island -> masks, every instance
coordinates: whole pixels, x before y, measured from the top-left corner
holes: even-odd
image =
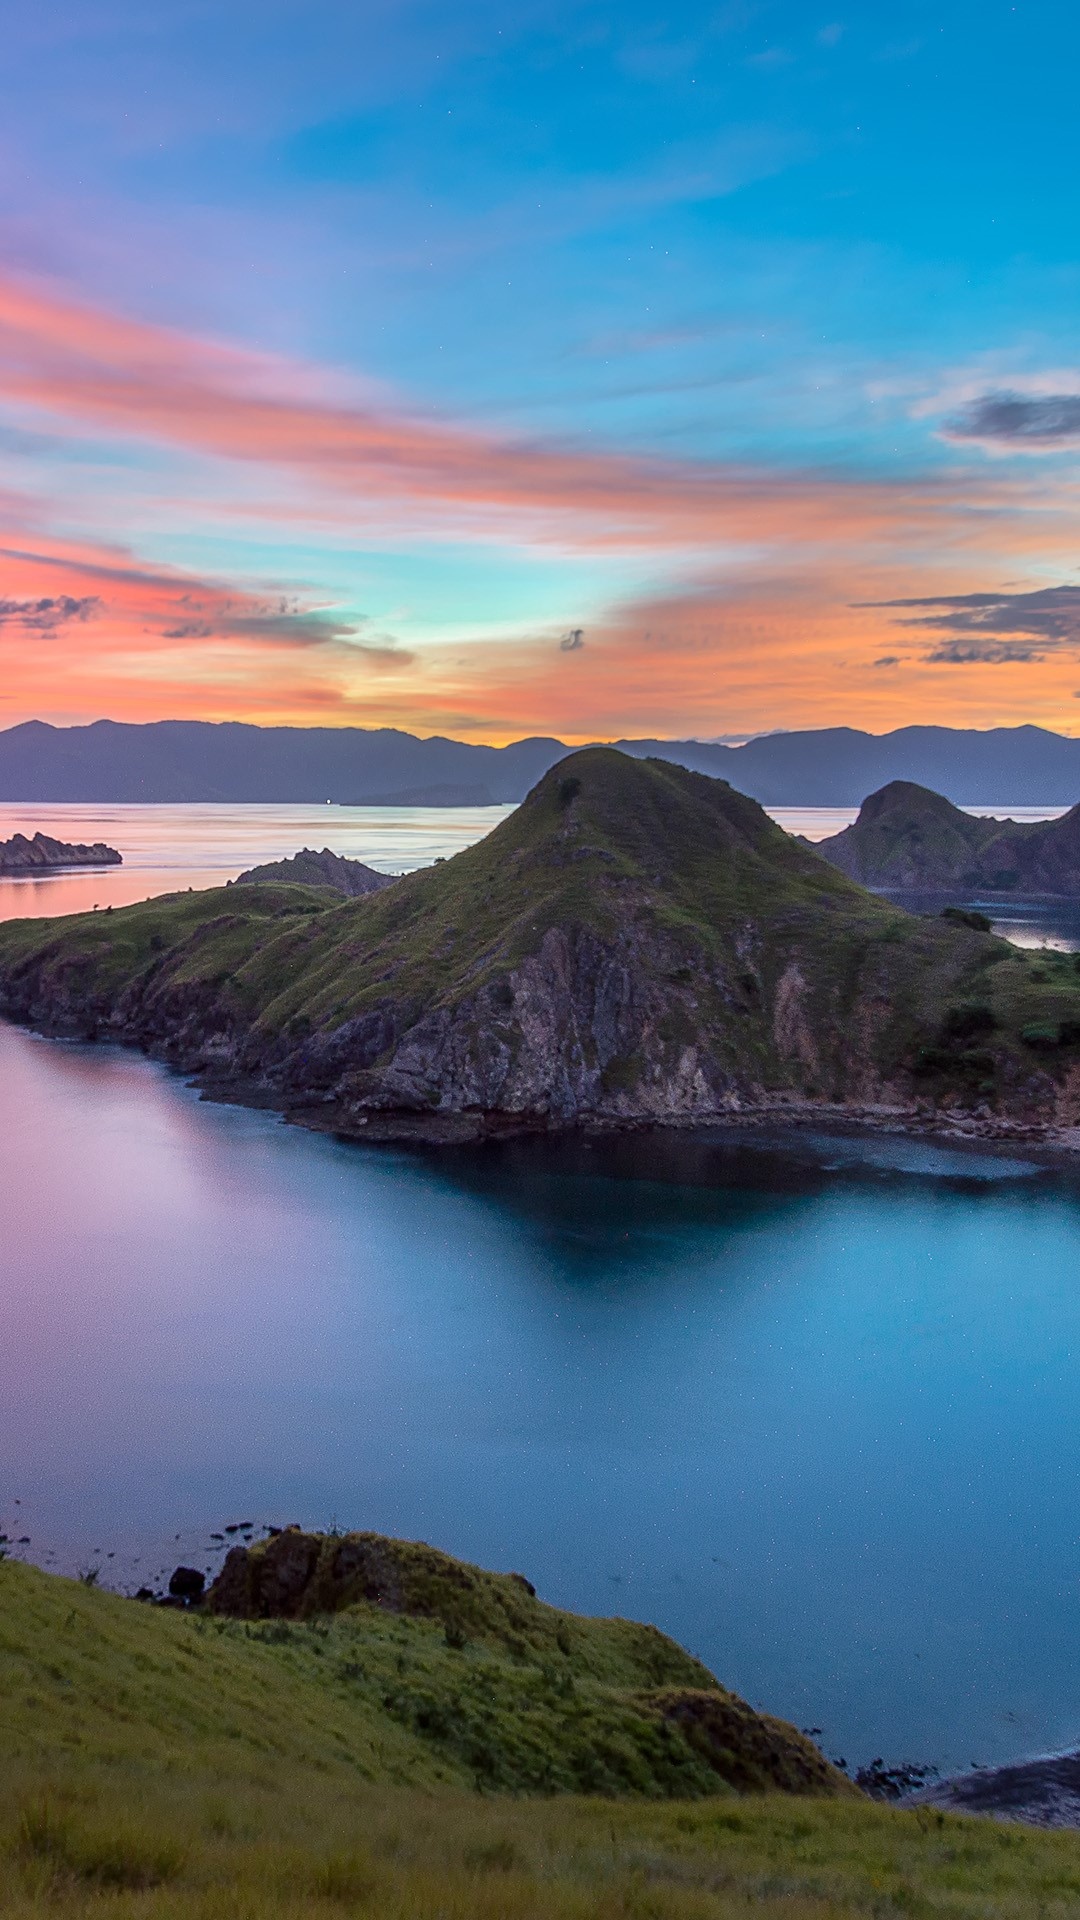
[[[702,1124],[779,1114],[1073,1141],[1080,1126],[1080,972],[1072,954],[1024,953],[968,918],[915,915],[868,892],[721,780],[599,747],[575,754],[545,775],[515,812],[469,849],[359,899],[332,901],[324,891],[278,881],[157,898],[110,914],[0,925],[0,1012],[44,1031],[124,1041],[169,1062],[222,1096],[276,1107],[294,1121],[356,1139],[457,1141],[554,1128]]]
[[[854,825],[817,844],[817,854],[864,886],[885,891],[964,892],[1080,899],[1080,804],[1058,819],[1033,823],[971,816],[934,791],[910,782],[894,780],[864,800]]]
[[[89,844],[63,842],[37,831],[31,839],[19,832],[0,844],[0,875],[34,874],[44,871],[77,867],[102,867],[122,864],[122,854],[101,842]]]
[[[232,885],[286,882],[312,887],[323,887],[349,897],[363,897],[393,884],[397,876],[384,874],[357,860],[339,855],[325,848],[320,852],[306,848],[291,857],[257,866],[240,874]]]

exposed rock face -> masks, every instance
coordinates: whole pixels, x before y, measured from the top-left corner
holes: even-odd
[[[976,818],[958,809],[940,795],[911,783],[895,781],[866,798],[854,825],[818,844],[818,854],[859,883],[871,888],[935,892],[954,890],[1080,897],[1080,805],[1055,821],[1028,823]]]
[[[342,856],[326,848],[320,852],[305,848],[295,855],[277,862],[267,863],[241,873],[232,885],[283,882],[314,887],[326,887],[349,897],[363,897],[393,884],[397,876],[384,874],[359,861]]]
[[[31,874],[39,871],[77,867],[97,867],[122,864],[122,856],[118,851],[101,842],[92,844],[66,843],[50,837],[39,831],[31,839],[19,833],[0,843],[0,874]]]

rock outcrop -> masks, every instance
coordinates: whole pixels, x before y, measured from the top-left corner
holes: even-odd
[[[326,848],[320,852],[305,848],[293,856],[259,866],[241,873],[232,885],[262,884],[279,882],[318,888],[323,887],[353,898],[366,896],[394,884],[397,876],[384,874],[357,860],[342,856]]]
[[[509,1658],[518,1672],[533,1665],[567,1703],[568,1734],[585,1704],[575,1690],[599,1678],[608,1706],[630,1708],[631,1738],[649,1745],[660,1738],[671,1745],[668,1764],[680,1770],[690,1791],[729,1789],[852,1796],[855,1791],[806,1736],[789,1724],[759,1712],[720,1685],[708,1669],[654,1627],[623,1620],[595,1621],[545,1605],[521,1574],[494,1575],[427,1546],[364,1532],[325,1536],[288,1527],[262,1544],[232,1548],[204,1603],[210,1612],[237,1619],[311,1621],[319,1616],[369,1608],[441,1625],[445,1646],[483,1648],[488,1658]],[[594,1736],[603,1732],[594,1707]]]
[[[101,842],[90,844],[61,842],[39,831],[31,839],[19,832],[0,844],[0,875],[32,874],[40,871],[78,867],[98,867],[122,864],[122,856],[118,851]]]

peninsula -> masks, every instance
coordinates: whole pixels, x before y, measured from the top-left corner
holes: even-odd
[[[0,875],[33,874],[44,870],[120,865],[123,857],[118,851],[101,842],[90,844],[62,842],[38,831],[31,839],[19,832],[0,844]]]
[[[586,749],[550,770],[516,812],[470,849],[364,898],[334,903],[321,891],[279,883],[169,896],[111,913],[0,926],[0,1012],[44,1030],[125,1041],[164,1058],[222,1095],[276,1106],[298,1122],[358,1138],[455,1140],[537,1128],[697,1123],[773,1112],[1048,1134],[1080,1125],[1080,975],[1071,955],[1024,954],[976,925],[910,914],[869,894],[722,781],[608,749]]]
[[[817,853],[862,885],[883,890],[954,891],[958,889],[1004,895],[1021,894],[1080,899],[1080,805],[1056,820],[1032,822],[975,817],[958,809],[941,795],[911,782],[893,781],[864,800],[855,824],[818,844]]]

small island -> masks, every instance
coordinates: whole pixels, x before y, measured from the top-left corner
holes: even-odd
[[[308,887],[327,888],[351,898],[363,897],[393,884],[397,876],[384,874],[360,861],[342,856],[325,847],[321,852],[306,848],[290,857],[260,865],[241,873],[233,884],[261,884],[285,882]]]
[[[90,844],[63,842],[38,831],[31,839],[19,832],[0,844],[0,875],[35,874],[44,871],[83,867],[113,866],[123,864],[120,852],[102,842]]]

